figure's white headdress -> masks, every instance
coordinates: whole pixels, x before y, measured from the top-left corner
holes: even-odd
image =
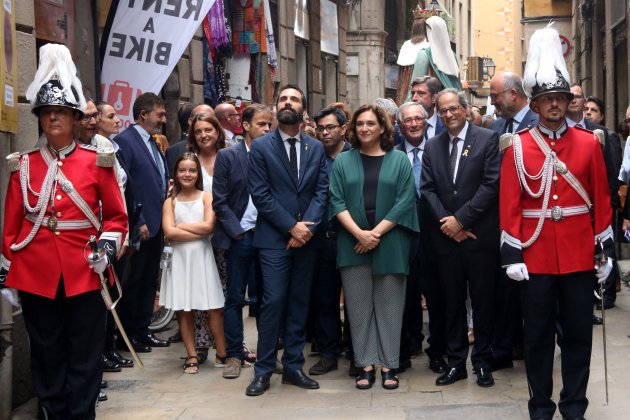
[[[445,21],[441,17],[433,16],[426,20],[427,28],[427,37],[430,44],[430,48],[433,60],[438,69],[444,73],[453,76],[459,76],[459,70],[457,62],[451,49],[448,33]]]

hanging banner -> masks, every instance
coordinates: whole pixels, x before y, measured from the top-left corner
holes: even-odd
[[[0,21],[0,45],[4,45],[3,59],[0,64],[0,131],[16,133],[18,126],[18,102],[17,98],[18,90],[17,81],[16,44],[14,0],[2,0],[3,6],[0,10],[2,14],[2,18]]]
[[[112,3],[101,45],[101,91],[103,99],[114,107],[125,128],[133,122],[132,109],[135,99],[144,92],[159,93],[173,69],[215,0],[172,0],[166,1],[144,0],[119,0]]]

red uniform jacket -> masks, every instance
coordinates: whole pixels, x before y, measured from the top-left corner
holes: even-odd
[[[11,245],[22,241],[30,232],[34,223],[26,218],[20,182],[20,170],[12,171],[6,198],[2,250],[2,264],[9,267],[6,286],[54,299],[62,277],[66,296],[73,296],[100,288],[99,276],[90,268],[84,257],[84,249],[90,236],[98,233],[92,225],[78,229],[50,231],[44,223],[29,244],[21,250],[11,251]],[[103,236],[120,237],[119,243],[127,233],[127,217],[113,168],[96,166],[96,151],[76,146],[60,162],[60,169],[95,214],[99,215],[99,199],[102,203],[101,215]],[[78,220],[87,221],[86,216],[58,185],[54,193],[54,215],[59,221]],[[35,193],[40,191],[48,167],[39,150],[28,153],[30,165],[30,186]],[[28,199],[31,207],[36,204],[37,199],[29,190]],[[50,201],[45,216],[50,216],[52,211]]]
[[[539,238],[529,247],[522,250],[520,244],[527,241],[535,231],[538,218],[523,218],[523,210],[541,210],[544,196],[533,198],[521,187],[516,170],[513,145],[507,148],[502,161],[500,187],[501,256],[503,266],[524,262],[531,274],[562,274],[592,270],[594,266],[594,240],[599,236],[608,252],[613,248],[611,221],[612,216],[605,164],[598,139],[591,131],[569,127],[561,137],[553,140],[541,133],[545,141],[585,189],[593,205],[591,213],[567,216],[557,222],[546,217]],[[559,172],[556,183],[551,188],[548,209],[557,206],[563,207],[584,206],[585,202]],[[532,176],[538,174],[542,167],[545,156],[533,138],[529,129],[518,133],[521,139],[525,171]],[[529,186],[534,193],[539,190],[541,181],[528,179]]]

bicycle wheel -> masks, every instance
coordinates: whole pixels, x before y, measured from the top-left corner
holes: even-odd
[[[161,306],[154,310],[149,328],[150,331],[157,332],[165,328],[171,321],[174,315],[175,310],[169,309]]]

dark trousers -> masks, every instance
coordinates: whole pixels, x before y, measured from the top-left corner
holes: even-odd
[[[41,408],[45,410],[49,419],[94,419],[96,402],[102,377],[102,353],[104,341],[104,330],[106,309],[99,291],[93,291],[66,298],[61,281],[55,300],[20,291],[24,319],[30,342],[31,352],[31,363],[34,389]]]
[[[117,330],[115,322],[111,312],[107,311],[105,339],[104,349],[106,352],[115,350],[116,346],[116,332]],[[129,256],[123,255],[112,264],[115,272],[122,286],[129,271]],[[110,292],[113,302],[119,297],[117,288],[115,285],[110,287]],[[127,332],[126,326],[124,324],[123,326]]]
[[[315,250],[310,243],[302,247],[290,250],[278,249],[259,249],[263,283],[262,303],[259,314],[257,360],[255,367],[255,376],[270,376],[275,369],[277,340],[281,332],[285,348],[283,353],[282,362],[285,372],[291,372],[301,369],[304,363],[303,349],[305,342],[306,325],[315,260]]]
[[[419,253],[421,274],[419,278],[421,291],[425,298],[429,320],[429,336],[427,340],[429,347],[425,348],[425,352],[429,357],[442,356],[446,354],[446,329],[445,312],[444,295],[437,268],[437,258],[433,253],[431,247],[426,244],[426,238],[421,235],[421,240]]]
[[[495,321],[494,337],[492,349],[492,356],[494,361],[498,363],[503,362],[511,362],[512,358],[512,350],[514,346],[522,346],[523,338],[523,325],[521,305],[518,286],[518,282],[510,279],[505,273],[505,269],[499,267],[497,275],[495,302]]]
[[[151,323],[153,308],[158,282],[160,256],[162,249],[162,230],[160,229],[156,235],[141,243],[140,248],[129,257],[129,275],[124,285],[123,296],[118,307],[120,317],[129,337],[140,338],[144,337],[150,333],[148,328]]]
[[[595,279],[593,270],[563,275],[550,275],[530,274],[529,281],[520,282],[520,288],[524,321],[524,347],[527,376],[530,393],[528,407],[531,418],[550,418],[554,415],[556,407],[552,400],[553,384],[552,378],[555,346],[556,320],[563,330],[561,353],[561,366],[563,387],[560,393],[559,409],[563,416],[570,418],[583,416],[588,405],[586,391],[589,377],[592,342],[592,292]]]
[[[471,355],[472,368],[491,368],[492,357],[491,346],[493,335],[494,313],[494,294],[497,259],[497,253],[492,251],[475,251],[465,250],[459,245],[449,254],[439,256],[438,268],[441,282],[444,290],[446,321],[446,345],[449,368],[460,368],[465,367],[469,347],[467,337],[466,306],[467,293],[470,295],[475,333],[475,341]]]
[[[421,348],[421,344],[424,338],[422,331],[423,323],[423,316],[421,304],[421,277],[423,274],[423,262],[422,250],[419,235],[412,242],[411,252],[409,264],[409,273],[406,284],[406,293],[405,306],[403,314],[400,349],[400,362],[406,362]]]
[[[326,238],[322,233],[314,238],[316,250],[316,264],[311,297],[311,305],[310,309],[314,319],[315,335],[321,357],[336,358],[341,354],[341,322],[340,313],[341,275],[336,266],[336,259],[337,245],[336,238]]]
[[[256,277],[261,277],[258,255],[258,249],[253,246],[253,232],[250,230],[244,234],[242,239],[232,241],[230,248],[226,253],[227,274],[228,272],[225,304],[224,311],[224,331],[227,342],[227,353],[228,357],[235,357],[242,360],[244,334],[243,333],[243,316],[242,309],[245,304],[245,291],[252,271]]]

